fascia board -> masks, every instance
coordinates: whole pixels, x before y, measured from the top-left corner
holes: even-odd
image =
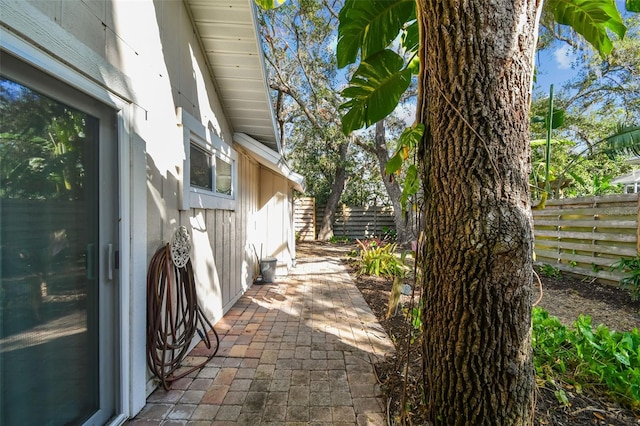
[[[266,147],[258,141],[243,133],[235,132],[233,138],[234,142],[244,148],[256,161],[286,178],[293,183],[295,189],[301,192],[305,191],[305,180],[303,176],[293,171],[286,162],[282,155]]]

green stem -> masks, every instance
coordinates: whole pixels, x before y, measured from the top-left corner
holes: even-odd
[[[551,149],[551,138],[553,123],[553,97],[554,87],[552,83],[550,87],[549,108],[548,113],[546,142],[545,161],[545,189],[548,194],[550,194],[550,189],[549,175],[550,171]]]

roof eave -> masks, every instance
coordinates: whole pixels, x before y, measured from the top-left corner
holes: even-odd
[[[267,148],[263,144],[246,134],[238,132],[234,133],[234,142],[244,148],[249,154],[253,158],[261,164],[282,176],[292,183],[293,188],[300,192],[304,192],[306,187],[305,178],[301,175],[293,171],[287,163],[285,159],[281,154]]]
[[[194,28],[207,60],[209,71],[228,119],[234,132],[245,133],[273,151],[280,153],[282,148],[268,83],[265,58],[261,46],[257,7],[254,0],[184,0],[188,7]]]

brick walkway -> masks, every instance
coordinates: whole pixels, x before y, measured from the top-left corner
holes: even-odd
[[[157,390],[148,398],[147,404],[137,417],[128,422],[133,425],[386,425],[383,402],[371,362],[395,349],[338,258],[302,258],[287,277],[277,279],[274,284],[253,285],[215,327],[221,338],[220,351],[201,371],[174,383],[171,391]],[[184,363],[197,362],[204,349],[197,346]]]

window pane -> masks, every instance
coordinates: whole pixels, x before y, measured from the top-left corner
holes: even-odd
[[[223,160],[216,156],[216,192],[222,194],[231,195],[232,179],[231,173],[232,169],[232,164]]]
[[[190,150],[190,183],[191,185],[212,190],[211,171],[211,156],[195,146],[191,145]]]

